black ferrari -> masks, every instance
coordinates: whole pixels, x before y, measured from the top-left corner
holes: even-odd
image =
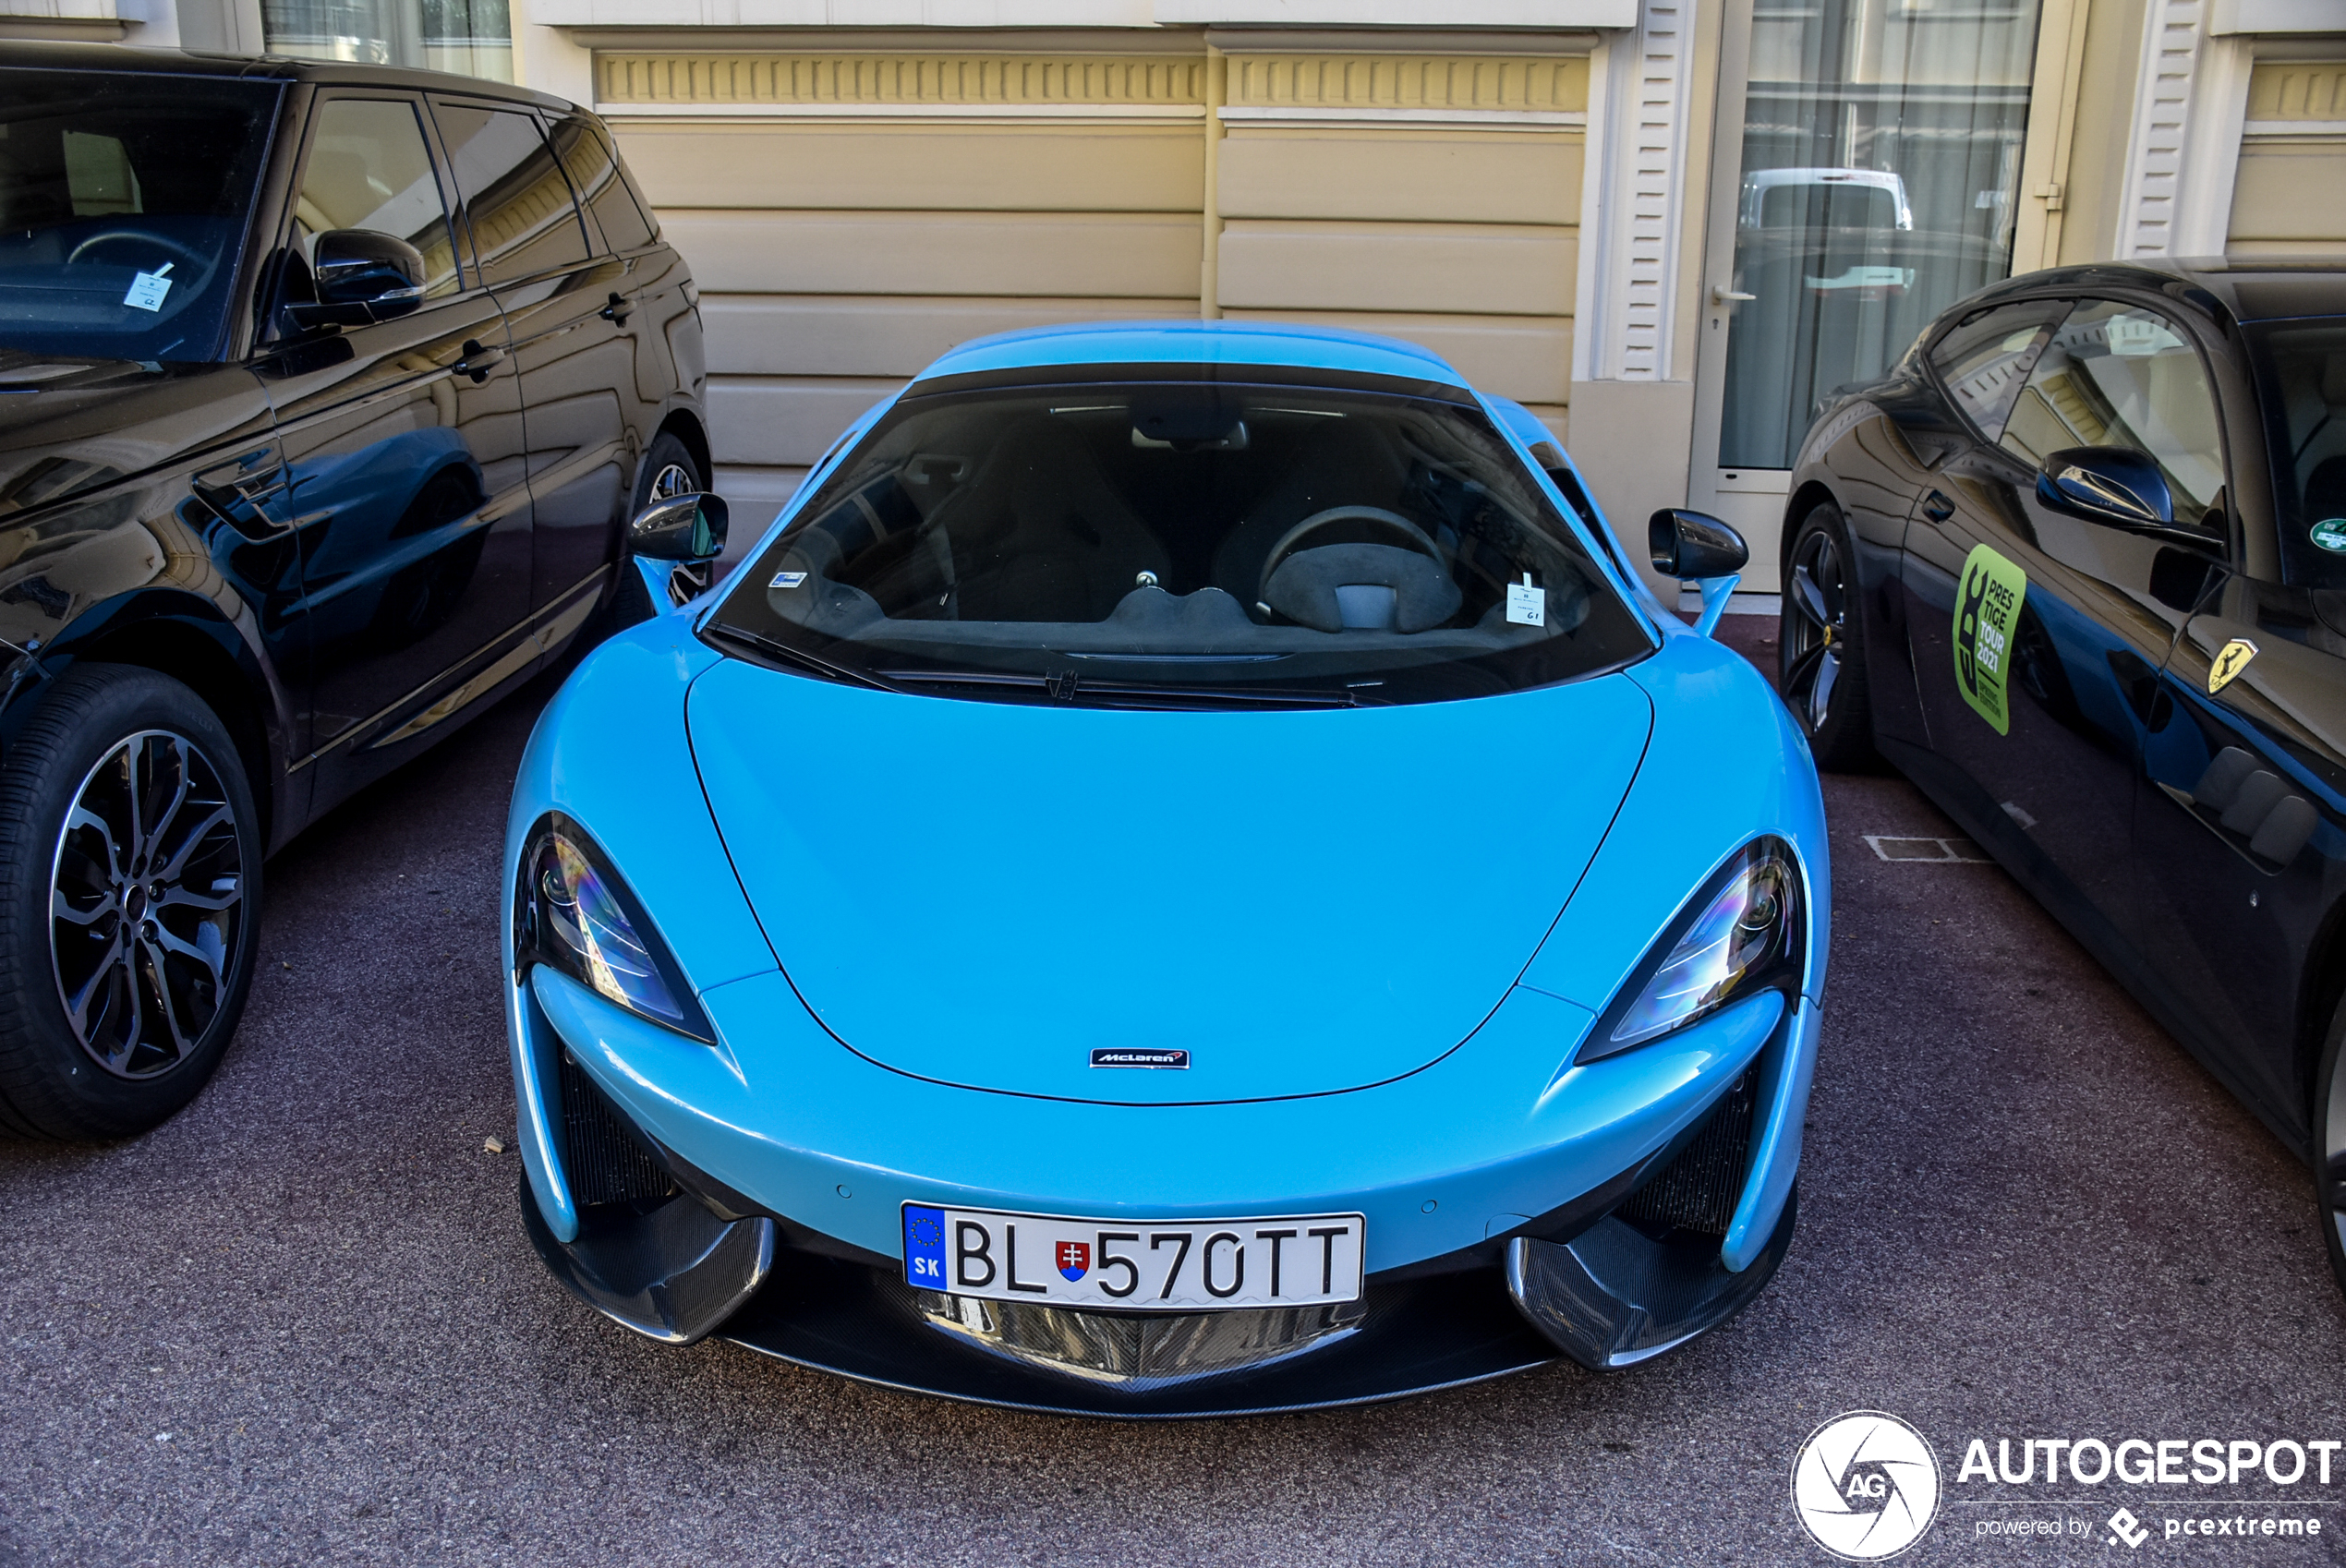
[[[1940,317],[1893,370],[1824,408],[1796,457],[1784,533],[1783,688],[1824,767],[1852,770],[1882,757],[1905,773],[2050,908],[2208,1068],[2312,1164],[2332,1265],[2346,1285],[2346,1087],[2339,1080],[2346,1005],[2346,266],[2221,263],[2070,267],[2020,276],[1968,297]]]

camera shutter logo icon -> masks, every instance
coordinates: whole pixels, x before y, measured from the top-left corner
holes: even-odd
[[[1874,1562],[1895,1556],[1917,1542],[1934,1519],[1941,1499],[1941,1476],[1935,1453],[1918,1431],[1895,1417],[1875,1411],[1856,1411],[1821,1424],[1803,1443],[1796,1458],[1791,1479],[1792,1502],[1804,1530],[1827,1552],[1851,1562]]]

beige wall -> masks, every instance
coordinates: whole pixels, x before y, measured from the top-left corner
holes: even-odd
[[[1568,389],[1587,81],[1585,55],[1282,51],[1213,55],[1195,34],[1190,54],[979,50],[958,39],[953,53],[601,49],[593,57],[598,104],[704,293],[719,482],[750,508],[782,499],[853,416],[953,344],[991,332],[1066,320],[1163,317],[1300,320],[1406,337],[1444,354],[1481,387],[1526,402],[1561,429]]]
[[[2246,124],[2234,187],[2227,241],[2228,255],[2338,255],[2346,249],[2346,60],[2268,62],[2257,66],[2251,76]]]

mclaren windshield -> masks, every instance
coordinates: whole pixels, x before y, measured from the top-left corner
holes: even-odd
[[[0,347],[49,355],[160,361],[211,359],[218,355],[240,251],[272,127],[279,87],[274,82],[179,77],[157,72],[70,71],[0,67]]]
[[[1313,371],[1310,385],[1225,367],[1215,382],[1173,380],[1174,368],[1097,377],[1054,370],[1055,385],[975,386],[907,395],[878,422],[724,598],[708,631],[728,652],[846,680],[965,697],[1124,706],[1303,706],[1417,702],[1483,695],[1569,680],[1640,658],[1653,643],[1530,474],[1465,393],[1432,386],[1396,390]]]

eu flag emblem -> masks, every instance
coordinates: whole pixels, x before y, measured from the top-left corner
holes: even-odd
[[[1079,1282],[1089,1271],[1091,1248],[1087,1243],[1061,1241],[1057,1244],[1056,1255],[1058,1271],[1069,1282]]]

